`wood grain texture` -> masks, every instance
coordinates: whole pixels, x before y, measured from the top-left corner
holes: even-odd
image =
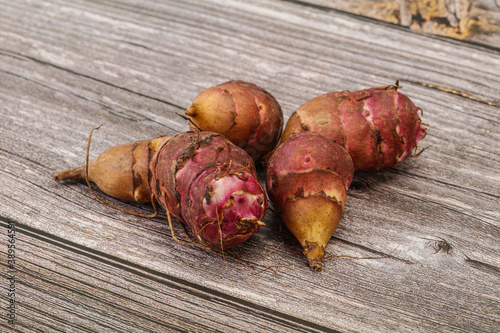
[[[349,14],[288,1],[89,1],[0,1],[0,216],[19,224],[18,319],[15,328],[1,321],[2,328],[18,331],[240,331],[324,331],[331,329],[343,332],[493,332],[500,325],[499,301],[500,141],[500,52],[495,47],[418,34],[407,29]],[[183,248],[172,239],[163,215],[153,219],[136,218],[103,205],[80,183],[57,184],[47,177],[53,170],[83,165],[88,132],[103,122],[105,126],[94,134],[91,157],[113,145],[188,130],[188,124],[179,116],[201,90],[230,79],[242,79],[258,84],[272,93],[282,105],[286,118],[304,102],[327,91],[352,90],[401,82],[403,92],[424,110],[423,121],[430,126],[421,147],[430,147],[420,156],[392,169],[375,173],[358,173],[349,192],[344,217],[328,248],[324,272],[316,273],[307,269],[297,241],[285,230],[271,210],[266,217],[267,226],[234,252],[254,264],[283,267],[251,269],[193,247]],[[151,212],[151,207],[107,199],[129,209]],[[382,259],[359,260],[334,256],[386,257]]]
[[[249,325],[254,325],[255,329],[270,332],[301,332],[322,331],[326,328],[277,311],[270,313],[256,304],[225,295],[215,290],[203,287],[189,282],[112,256],[21,225],[16,236],[19,259],[17,277],[19,293],[17,297],[17,304],[23,311],[19,315],[19,331],[26,332],[42,328],[50,331],[93,332],[113,331],[122,332],[144,332],[183,331],[214,332],[222,325],[229,331],[245,331]],[[10,221],[2,218],[1,222],[3,227]]]

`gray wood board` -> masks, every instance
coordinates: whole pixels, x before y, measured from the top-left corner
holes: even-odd
[[[265,308],[253,303],[165,274],[89,248],[20,224],[18,224],[16,236],[19,261],[19,269],[16,278],[18,285],[17,305],[22,310],[17,328],[21,331],[35,330],[42,327],[51,331],[92,332],[113,331],[132,332],[191,331],[208,332],[216,331],[223,324],[228,331],[244,331],[252,324],[258,330],[273,332],[307,332],[322,331],[327,328],[277,311],[270,312]],[[14,221],[1,218],[2,227]],[[4,323],[0,323],[0,327],[9,327]]]
[[[400,331],[405,332],[492,332],[500,326],[499,266],[500,133],[499,129],[500,53],[493,48],[445,38],[421,35],[393,25],[285,1],[61,1],[1,1],[0,24],[0,216],[18,223],[20,248],[18,329],[93,331],[154,330],[168,323],[171,329],[236,331],[247,325],[249,331],[334,329],[344,332]],[[182,247],[172,239],[163,214],[151,220],[128,215],[99,203],[83,183],[57,184],[47,177],[53,170],[83,165],[89,131],[104,122],[104,127],[93,135],[91,157],[113,145],[188,130],[188,124],[179,116],[201,90],[230,79],[243,79],[258,84],[272,93],[281,104],[287,119],[298,106],[321,93],[392,84],[399,79],[405,93],[424,110],[423,121],[430,126],[420,148],[429,147],[421,156],[381,173],[357,173],[349,194],[342,223],[327,248],[327,259],[323,273],[310,272],[296,242],[271,211],[266,215],[266,226],[235,252],[244,259],[265,266],[275,266],[272,270],[259,267],[253,270],[194,247]],[[150,207],[106,198],[111,202],[136,211],[152,212]],[[390,254],[387,258],[360,260],[333,256],[380,257]],[[52,305],[46,310],[38,309],[47,302]],[[442,239],[453,247],[447,252]],[[270,323],[259,327],[261,319]]]

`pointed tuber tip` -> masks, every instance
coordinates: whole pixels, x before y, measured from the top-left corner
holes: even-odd
[[[322,270],[322,262],[321,260],[308,258],[309,262],[309,265],[312,270],[319,272]]]
[[[318,271],[318,272],[322,270],[322,262],[324,255],[324,246],[320,246],[317,242],[308,242],[306,239],[304,247],[303,245],[304,253],[309,261],[309,265],[313,270]]]
[[[85,179],[85,169],[82,165],[82,167],[72,169],[64,170],[58,170],[50,174],[50,178],[57,182],[67,180],[81,180]]]
[[[49,176],[51,179],[57,182],[59,182],[61,180],[60,176],[60,172],[58,171],[56,171],[52,173]]]

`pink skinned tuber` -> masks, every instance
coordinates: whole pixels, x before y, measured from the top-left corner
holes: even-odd
[[[426,131],[418,114],[421,109],[415,106],[409,98],[397,91],[400,87],[396,85],[367,89],[351,92],[334,92],[321,95],[304,104],[292,114],[287,123],[280,144],[286,141],[292,134],[307,131],[313,131],[341,145],[350,153],[356,170],[380,170],[395,166],[409,157],[419,141],[425,137]]]
[[[155,153],[150,164],[152,192],[162,206],[167,207],[176,218],[188,224],[193,232],[198,235],[201,242],[213,248],[225,249],[233,247],[243,242],[259,229],[267,208],[267,198],[257,179],[254,162],[246,152],[234,145],[222,135],[208,132],[200,132],[177,135]]]
[[[267,208],[267,198],[257,179],[254,162],[246,152],[232,144],[228,139],[219,134],[207,132],[189,132],[172,137],[162,137],[113,147],[105,151],[88,165],[88,179],[94,182],[106,193],[117,198],[142,202],[158,202],[167,212],[168,216],[172,215],[189,226],[193,233],[202,245],[221,250],[233,247],[245,241],[260,228]],[[79,168],[54,172],[51,176],[55,181],[70,180],[86,180],[85,166]]]
[[[322,262],[325,247],[338,226],[344,210],[347,190],[353,178],[354,167],[350,155],[343,147],[324,137],[314,132],[305,132],[293,135],[284,143],[278,147],[268,162],[266,181],[269,197],[284,223],[300,243],[312,269],[318,271],[322,270]]]

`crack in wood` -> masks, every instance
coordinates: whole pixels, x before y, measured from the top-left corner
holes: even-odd
[[[44,267],[30,261],[30,264],[40,269],[44,269],[56,275],[64,276],[65,278],[70,279],[79,284],[83,284],[94,291],[96,293],[81,290],[69,287],[61,283],[61,279],[54,280],[44,278],[40,275],[39,270],[36,271],[30,270],[24,267],[19,267],[18,272],[18,283],[23,286],[22,275],[31,276],[33,279],[46,284],[45,288],[37,288],[33,285],[25,287],[30,287],[36,290],[45,291],[49,290],[57,298],[63,298],[67,293],[61,294],[55,291],[56,288],[65,290],[69,293],[74,293],[94,301],[96,305],[102,303],[126,313],[131,316],[135,314],[136,316],[136,312],[110,300],[102,298],[96,295],[97,291],[101,290],[114,295],[113,296],[124,298],[129,302],[140,304],[139,302],[131,298],[104,288],[90,284],[90,283],[67,276],[60,273],[55,270]],[[142,316],[147,318],[148,321],[164,327],[175,328],[175,326],[168,325],[168,323],[158,320],[152,316],[147,316],[147,314],[143,312]],[[75,307],[79,305],[79,302],[66,298],[65,302],[73,303]],[[80,315],[77,310],[72,315]],[[100,322],[99,326],[106,326],[104,323]],[[93,311],[99,311],[99,308],[94,308]],[[121,320],[123,323],[127,323],[125,321]],[[85,327],[80,327],[81,329],[85,329]],[[54,319],[58,319],[55,316]]]
[[[472,268],[483,271],[484,272],[500,276],[500,267],[473,259],[472,259],[464,253],[462,252],[465,258],[465,262],[467,262]]]
[[[52,67],[56,69],[64,71],[73,75],[79,76],[102,84],[136,95],[141,97],[159,102],[176,108],[181,110],[185,110],[186,108],[159,98],[147,95],[143,93],[135,91],[129,88],[123,87],[89,75],[77,72],[73,70],[36,58],[32,56],[25,55],[17,52],[10,51],[10,53],[20,56],[24,58],[40,64],[46,66]],[[5,50],[0,50],[1,51]]]
[[[0,72],[13,76],[31,83],[35,85],[38,85],[44,88],[64,94],[69,96],[73,96],[92,103],[99,105],[102,109],[107,111],[108,113],[120,118],[135,122],[139,122],[145,120],[155,123],[167,128],[175,133],[181,133],[176,129],[171,127],[151,118],[141,115],[143,120],[127,116],[123,114],[118,111],[114,111],[112,107],[103,103],[86,97],[82,95],[73,93],[68,91],[65,91],[31,79],[27,77],[14,73],[0,69]],[[127,111],[130,111],[135,114],[139,114],[134,110],[126,108]]]
[[[492,193],[484,192],[473,189],[468,187],[462,186],[457,184],[449,183],[445,181],[433,178],[427,177],[426,176],[413,173],[404,170],[393,168],[391,168],[385,171],[390,172],[396,174],[403,174],[408,176],[412,176],[415,178],[423,179],[429,182],[434,182],[445,186],[467,191],[476,194],[485,195],[496,199],[500,199],[500,195],[496,195]]]
[[[382,258],[387,258],[395,260],[406,263],[407,264],[414,264],[416,263],[410,260],[401,258],[394,256],[391,253],[393,252],[387,253],[373,249],[363,245],[346,240],[338,237],[334,235],[332,238],[336,240],[344,243],[349,245],[380,256]]]

